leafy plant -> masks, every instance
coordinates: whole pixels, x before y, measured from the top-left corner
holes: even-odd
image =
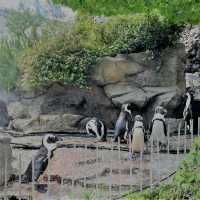
[[[15,86],[17,81],[18,71],[16,60],[16,52],[14,48],[13,50],[13,41],[9,41],[4,39],[1,39],[0,46],[0,84],[1,88],[5,88],[5,89],[9,90],[14,86]]]
[[[88,85],[89,72],[91,67],[95,64],[97,59],[103,56],[114,56],[119,53],[123,53],[143,51],[158,51],[174,44],[178,38],[183,26],[170,23],[167,20],[156,13],[148,16],[144,14],[129,16],[120,16],[108,18],[105,23],[96,23],[92,16],[79,15],[74,25],[70,30],[66,29],[65,33],[59,32],[54,36],[42,39],[31,48],[24,51],[19,61],[19,65],[21,66],[22,78],[22,86],[27,89],[39,87],[44,87],[53,82],[58,81],[68,84],[84,87]]]
[[[9,90],[17,86],[17,82],[20,77],[20,73],[19,66],[17,60],[21,52],[25,49],[30,48],[36,44],[40,40],[45,38],[49,38],[59,33],[63,33],[66,29],[66,24],[61,22],[55,21],[51,21],[33,13],[28,9],[21,7],[20,11],[10,10],[6,18],[6,23],[8,31],[7,35],[0,39],[0,87]]]

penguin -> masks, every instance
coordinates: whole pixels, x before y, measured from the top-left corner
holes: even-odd
[[[167,141],[166,142],[167,130],[165,120],[165,116],[167,112],[162,106],[157,106],[155,109],[155,113],[153,118],[151,124],[149,132],[150,132],[150,141],[155,145],[159,144],[160,147],[165,146]]]
[[[134,153],[139,153],[144,151],[144,133],[145,133],[143,121],[143,117],[140,115],[136,115],[135,118],[134,127],[133,125],[132,134],[132,139],[131,152]]]
[[[37,181],[40,175],[44,172],[48,165],[48,157],[49,155],[51,159],[52,158],[54,150],[58,147],[57,146],[56,142],[63,139],[59,139],[58,137],[51,134],[48,134],[44,136],[42,140],[42,144],[39,150],[32,161],[31,160],[23,176],[22,177],[22,181],[23,183],[27,183],[32,182],[32,178],[35,180],[33,181]],[[34,164],[34,174],[32,174],[33,170],[32,169],[32,165]],[[33,161],[34,163],[32,163]]]
[[[192,100],[192,96],[189,91],[188,93],[187,91],[186,96],[186,102],[185,107],[183,112],[183,116],[185,123],[186,121],[187,131],[190,131],[190,119],[192,119],[192,104],[191,106]]]
[[[98,141],[107,141],[107,128],[105,124],[100,120],[96,118],[93,118],[87,122],[86,127],[87,134],[91,135],[91,134],[97,137]]]
[[[114,136],[112,140],[113,142],[117,142],[118,138],[119,136],[120,138],[121,139],[125,139],[126,137],[129,133],[130,121],[133,121],[132,116],[132,112],[131,110],[132,108],[130,104],[123,104],[121,108],[121,111],[117,120],[115,126]]]

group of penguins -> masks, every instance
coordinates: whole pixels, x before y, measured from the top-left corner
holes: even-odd
[[[166,146],[167,140],[166,138],[167,134],[167,130],[165,120],[165,116],[168,112],[162,106],[158,106],[155,108],[155,112],[152,120],[150,126],[149,130],[146,131],[145,128],[143,118],[141,115],[136,115],[134,120],[132,114],[132,109],[131,104],[122,104],[121,111],[115,125],[114,135],[111,142],[122,142],[131,143],[131,149],[132,153],[139,153],[144,151],[145,144],[149,139],[154,145],[158,145],[161,147]],[[101,142],[107,141],[107,129],[105,123],[99,119],[93,117],[86,125],[86,129],[87,133],[96,137],[98,141],[103,141]],[[133,124],[132,128],[129,124]],[[131,123],[132,120],[135,123]]]
[[[116,122],[115,127],[114,135],[111,142],[116,142],[121,141],[128,142],[129,138],[131,138],[131,149],[132,153],[137,152],[143,152],[145,143],[147,139],[145,141],[145,136],[146,134],[142,115],[136,115],[134,121],[132,116],[132,108],[130,104],[123,104],[118,118]],[[22,177],[22,183],[28,183],[33,181],[37,181],[39,177],[45,170],[47,168],[49,159],[52,158],[54,150],[57,148],[57,142],[63,139],[51,134],[48,134],[43,137],[41,146],[34,158],[30,162],[25,172]],[[167,131],[165,121],[166,110],[162,106],[157,106],[152,120],[149,132],[149,139],[154,143],[152,144],[166,145],[166,139]],[[93,118],[87,122],[86,126],[86,130],[89,135],[94,135],[98,141],[103,141],[103,142],[107,141],[107,129],[105,123],[99,119]],[[135,122],[134,123],[133,127],[130,128],[130,120]]]

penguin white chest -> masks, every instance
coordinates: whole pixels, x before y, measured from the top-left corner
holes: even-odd
[[[166,142],[166,139],[164,131],[164,126],[162,121],[156,120],[155,120],[153,124],[152,131],[150,139],[154,141],[152,142],[155,143],[159,142],[163,144],[167,143]]]
[[[137,152],[143,152],[144,148],[144,133],[142,128],[135,128],[133,131],[132,146],[131,145],[132,153]]]

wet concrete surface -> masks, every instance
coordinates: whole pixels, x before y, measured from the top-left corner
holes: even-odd
[[[151,183],[158,184],[167,177],[174,173],[184,157],[183,151],[185,146],[188,150],[191,145],[191,139],[188,135],[184,141],[184,136],[181,136],[178,141],[176,136],[170,137],[170,153],[168,154],[166,149],[158,154],[156,147],[153,152],[151,161],[150,156],[150,147],[144,154],[142,158],[138,155],[134,156],[130,161],[130,154],[128,150],[128,145],[124,144],[120,144],[120,152],[117,144],[110,144],[110,137],[107,142],[97,142],[95,138],[76,135],[62,135],[64,140],[58,144],[58,147],[46,170],[39,179],[36,185],[42,186],[37,188],[31,184],[24,184],[20,185],[16,182],[11,182],[9,185],[10,194],[16,194],[20,190],[23,195],[31,196],[34,195],[34,199],[40,200],[49,199],[55,200],[58,199],[83,199],[88,195],[93,195],[95,199],[108,199],[127,192],[131,190],[138,190],[150,185]],[[19,175],[19,153],[22,159],[21,166],[21,173],[23,174],[28,164],[36,153],[41,143],[42,135],[37,136],[17,137],[12,137],[13,154],[15,158],[13,165],[15,169],[14,173]],[[23,145],[30,146],[34,148],[23,148]],[[177,149],[181,151],[176,155]],[[178,143],[181,148],[176,148]],[[47,191],[47,184],[50,184]]]

